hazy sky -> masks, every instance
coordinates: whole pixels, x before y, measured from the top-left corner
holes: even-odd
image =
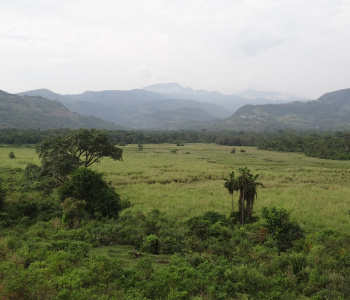
[[[350,87],[350,0],[157,0],[0,0],[0,89],[12,93],[41,88],[47,88],[61,94],[80,93],[86,90],[126,90],[164,82],[177,82],[183,86],[212,91],[216,90],[226,94],[234,93],[249,88],[299,94],[315,99],[326,92]]]

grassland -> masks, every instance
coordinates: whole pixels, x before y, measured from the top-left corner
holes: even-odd
[[[236,171],[240,168],[247,167],[255,174],[260,174],[259,180],[265,187],[260,188],[254,208],[258,215],[262,207],[280,206],[292,211],[291,218],[299,223],[305,230],[314,231],[327,227],[348,233],[350,225],[350,162],[326,160],[306,157],[302,154],[292,153],[282,153],[258,150],[251,147],[236,147],[236,153],[231,153],[232,147],[212,144],[187,144],[180,146],[170,144],[144,145],[143,151],[139,151],[137,145],[129,145],[124,147],[123,162],[115,162],[110,159],[104,159],[100,165],[95,165],[94,169],[104,173],[108,182],[112,185],[124,200],[129,200],[133,206],[129,210],[147,213],[156,208],[172,218],[181,221],[211,210],[228,215],[231,209],[230,194],[222,187],[229,171]],[[0,167],[25,168],[27,163],[40,163],[34,149],[1,147],[0,152]],[[8,156],[9,151],[14,151],[16,158],[11,160]],[[237,199],[239,195],[233,195]],[[237,208],[237,200],[234,207]]]

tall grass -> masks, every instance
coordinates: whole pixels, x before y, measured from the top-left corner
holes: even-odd
[[[182,221],[210,210],[214,210],[227,215],[231,210],[230,196],[223,186],[225,179],[231,171],[238,171],[239,168],[248,167],[253,174],[260,173],[259,181],[263,183],[264,187],[259,189],[258,198],[255,203],[254,208],[258,215],[263,206],[280,206],[292,211],[291,218],[299,223],[308,230],[315,231],[327,226],[348,233],[350,222],[350,162],[326,160],[306,157],[302,154],[294,153],[282,153],[258,150],[252,147],[236,147],[236,153],[231,153],[232,147],[212,144],[186,144],[182,146],[167,144],[159,145],[145,145],[143,150],[139,151],[137,145],[129,145],[124,147],[123,162],[115,162],[109,158],[104,159],[100,165],[93,165],[94,169],[105,173],[105,179],[113,186],[123,199],[128,200],[132,203],[131,211],[141,211],[146,213],[154,209],[158,209],[177,220]],[[8,148],[0,148],[0,167],[24,168],[27,163],[40,163],[34,149]],[[8,156],[9,151],[14,151],[16,158],[11,160]],[[237,200],[234,201],[235,209],[237,209]],[[246,152],[239,152],[242,148]],[[235,199],[239,199],[236,193]]]

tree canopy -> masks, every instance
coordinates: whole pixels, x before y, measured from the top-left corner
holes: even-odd
[[[109,141],[105,132],[100,130],[92,129],[81,129],[77,130],[71,131],[65,136],[48,137],[36,146],[36,150],[39,156],[42,160],[42,166],[43,172],[63,181],[62,178],[66,176],[76,169],[81,166],[86,167],[90,166],[95,163],[100,163],[103,157],[110,157],[115,160],[122,160],[122,149],[116,147]]]

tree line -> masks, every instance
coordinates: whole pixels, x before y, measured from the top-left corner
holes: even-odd
[[[203,130],[199,131],[142,131],[120,130],[110,130],[104,131],[111,142],[117,145],[138,144],[149,144],[172,143],[180,145],[184,143],[216,143],[221,145],[236,146],[255,146],[262,150],[280,151],[287,152],[299,152],[311,157],[326,159],[343,160],[350,160],[350,131],[330,131],[330,132],[314,130],[310,131],[300,131],[285,129],[262,132],[257,132],[241,130],[235,131],[223,131],[219,132]],[[39,130],[31,130],[8,128],[4,128],[0,130],[0,144],[11,145],[16,146],[37,144],[49,137],[63,136],[67,135],[70,131],[69,129]]]

